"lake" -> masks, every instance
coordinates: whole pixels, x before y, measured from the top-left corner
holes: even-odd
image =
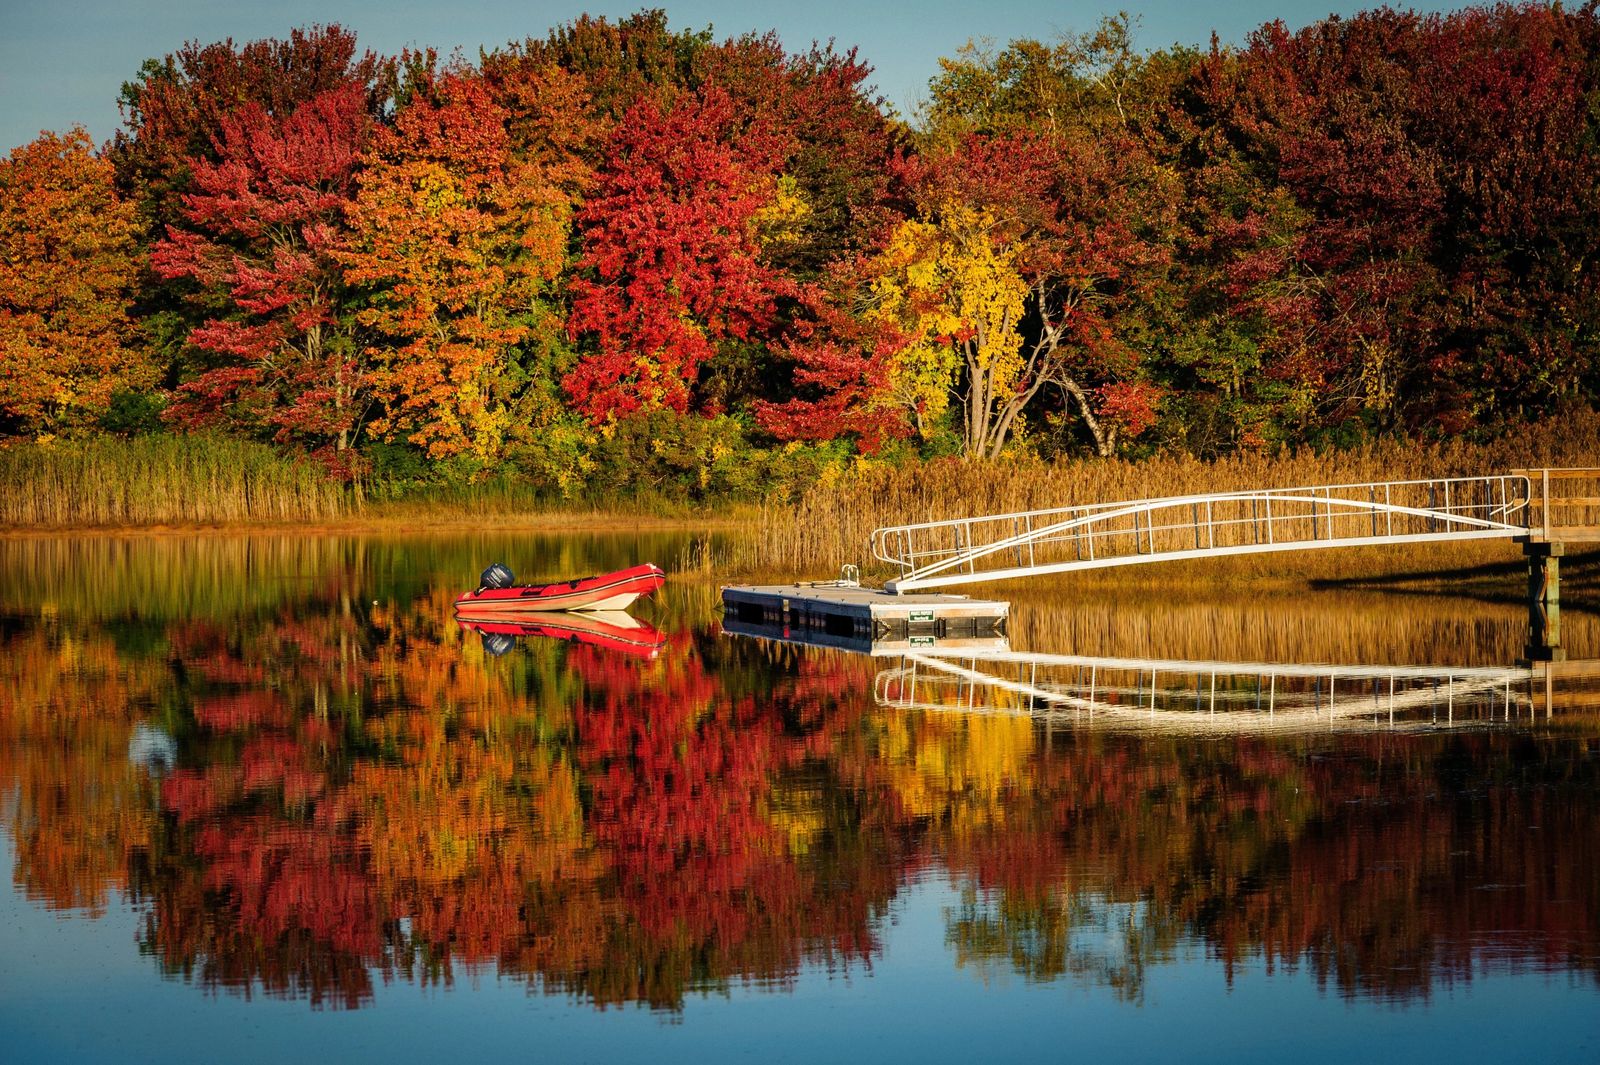
[[[987,590],[1015,604],[1004,646],[856,653],[723,633],[714,578],[677,578],[625,619],[507,632],[461,627],[451,601],[496,559],[529,580],[577,576],[652,560],[672,569],[707,545],[691,535],[374,537],[266,534],[0,540],[0,916],[0,1027],[8,1061],[408,1060],[447,1053],[567,1061],[943,1061],[1107,1057],[1143,1061],[1442,1059],[1592,1061],[1600,1055],[1600,673],[1518,665],[1528,629],[1514,574],[1473,583],[1469,593],[1190,582],[1190,575]],[[1584,594],[1568,593],[1564,636],[1573,658],[1600,658],[1600,617]]]

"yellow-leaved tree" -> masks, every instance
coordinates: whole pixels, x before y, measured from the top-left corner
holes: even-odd
[[[990,211],[946,201],[929,218],[903,221],[874,261],[867,318],[897,335],[899,342],[890,364],[888,402],[910,409],[920,435],[928,435],[932,422],[955,401],[963,407],[965,453],[976,458],[998,456],[1015,427],[1025,399],[1016,389],[1022,366],[1019,324],[1030,289],[1017,269],[1013,252],[999,238],[997,219]]]

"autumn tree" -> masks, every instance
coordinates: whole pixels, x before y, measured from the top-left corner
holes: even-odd
[[[1217,212],[1198,217],[1195,244],[1260,354],[1263,376],[1284,390],[1280,418],[1295,435],[1353,423],[1381,431],[1438,427],[1450,431],[1572,398],[1594,371],[1588,338],[1596,292],[1584,265],[1595,253],[1594,197],[1599,162],[1592,151],[1593,15],[1551,8],[1505,6],[1434,16],[1384,10],[1325,20],[1295,33],[1277,23],[1259,29],[1241,53],[1216,52],[1200,65],[1173,108],[1190,170],[1191,202],[1216,204]]]
[[[788,54],[774,33],[745,35],[696,52],[696,83],[712,83],[727,90],[741,113],[759,117],[784,132],[789,140],[782,170],[782,200],[776,207],[782,223],[769,229],[762,250],[767,261],[797,282],[817,281],[832,263],[874,247],[884,228],[897,221],[902,191],[890,165],[896,151],[907,147],[907,139],[892,120],[888,105],[870,85],[871,69],[855,51],[815,45],[804,53]]]
[[[637,102],[648,98],[665,105],[683,88],[694,83],[693,72],[697,55],[712,43],[711,30],[671,30],[664,10],[648,8],[613,22],[604,16],[584,15],[550,30],[543,39],[531,37],[482,55],[480,64],[486,76],[494,81],[519,68],[544,69],[553,66],[577,76],[585,86],[588,115],[609,125],[619,122]]]
[[[207,44],[191,40],[169,55],[147,60],[121,90],[120,105],[124,123],[108,147],[120,193],[137,206],[142,243],[149,247],[166,238],[168,227],[190,228],[185,196],[195,191],[195,161],[218,166],[223,160],[222,123],[247,106],[257,107],[274,120],[283,120],[319,95],[355,82],[365,87],[365,109],[375,121],[384,114],[396,80],[392,63],[358,49],[355,35],[336,24],[293,29],[284,38],[258,40],[236,45],[231,39]],[[139,274],[133,306],[146,345],[168,379],[189,379],[211,368],[205,356],[187,340],[218,308],[195,300],[188,279],[173,280],[147,268]]]
[[[1157,113],[1183,55],[1135,52],[1130,19],[1121,15],[1084,34],[1065,36],[1052,45],[1021,39],[997,54],[970,47],[943,65],[932,85],[920,186],[922,203],[956,200],[988,210],[1008,228],[1019,270],[1030,287],[1021,368],[1015,393],[1005,399],[1019,414],[1042,392],[1053,388],[1087,432],[1097,453],[1107,455],[1154,423],[1160,390],[1152,378],[1157,338],[1174,324],[1165,317],[1178,187],[1158,151]]]
[[[216,137],[223,121],[249,103],[280,120],[320,95],[355,81],[367,87],[367,108],[376,118],[389,91],[389,66],[371,52],[358,53],[355,35],[336,24],[291,30],[286,39],[263,39],[237,46],[230,40],[205,45],[191,40],[173,54],[144,62],[135,78],[123,85],[120,102],[124,125],[113,138],[110,154],[121,190],[140,206],[142,219],[158,238],[164,226],[187,220],[182,195],[190,189],[195,159],[218,163],[222,153]]]
[[[700,369],[721,342],[759,338],[775,322],[776,298],[785,282],[759,255],[760,213],[778,200],[780,169],[787,147],[785,135],[757,117],[740,116],[727,92],[713,86],[664,108],[647,99],[635,105],[617,131],[594,191],[578,214],[583,248],[571,286],[573,303],[568,332],[591,345],[563,381],[575,407],[597,423],[651,409],[686,411]]]
[[[875,452],[888,441],[909,436],[916,428],[918,409],[902,387],[898,393],[891,380],[895,355],[906,342],[889,315],[869,316],[864,312],[871,299],[871,279],[866,256],[859,255],[836,262],[822,281],[801,288],[798,301],[800,309],[781,350],[789,365],[790,398],[779,402],[762,400],[753,405],[758,426],[781,440],[829,440],[850,438],[862,452]]]
[[[550,349],[561,339],[560,311],[549,302],[550,291],[564,263],[573,195],[585,176],[582,165],[558,152],[515,154],[508,126],[511,117],[493,98],[483,79],[466,71],[430,76],[412,90],[393,126],[379,131],[366,157],[349,215],[352,249],[337,254],[345,266],[345,281],[367,288],[366,306],[356,316],[381,341],[366,348],[373,394],[382,406],[370,429],[381,435],[401,434],[436,460],[466,456],[478,467],[501,458],[507,439],[550,423],[558,415],[551,389]],[[541,100],[523,100],[530,110]]]
[[[1151,149],[1150,117],[1167,67],[1134,54],[1125,23],[1112,22],[1094,34],[1067,38],[1055,47],[1020,41],[998,55],[968,49],[936,79],[918,154],[894,165],[910,218],[889,232],[877,255],[861,258],[862,284],[849,286],[861,315],[901,317],[902,338],[873,335],[860,357],[891,360],[879,377],[891,390],[917,365],[938,378],[959,400],[962,438],[969,456],[994,457],[1047,399],[1057,398],[1102,455],[1151,426],[1160,394],[1148,357],[1166,312],[1162,295],[1172,254],[1172,218],[1177,189]],[[859,384],[821,380],[822,365],[839,362],[839,338],[819,332],[810,344],[792,346],[797,382],[812,389],[784,408],[765,408],[766,424],[780,432],[822,427],[814,416],[838,386],[859,390]],[[914,261],[923,265],[902,277],[922,296],[887,307],[873,304],[871,292]],[[987,330],[1006,328],[978,343],[977,319],[957,308],[990,302]],[[968,351],[959,368],[936,366],[940,346]],[[943,307],[945,320],[903,317],[920,302],[929,310]],[[926,250],[919,256],[908,251],[920,238]]]
[[[1444,216],[1440,260],[1451,296],[1450,329],[1419,376],[1409,421],[1457,431],[1479,421],[1497,422],[1592,398],[1600,384],[1600,361],[1594,356],[1600,323],[1600,282],[1593,267],[1600,254],[1600,153],[1596,151],[1596,99],[1600,97],[1600,27],[1594,7],[1525,5],[1471,9],[1425,23],[1420,51],[1431,63],[1410,105],[1443,163]]]
[[[364,357],[346,301],[339,257],[348,244],[343,215],[355,191],[355,171],[371,129],[364,86],[354,81],[319,95],[283,118],[252,102],[221,119],[217,142],[221,161],[190,158],[195,191],[185,198],[186,227],[172,227],[152,251],[152,265],[163,278],[190,280],[210,316],[189,334],[189,343],[207,356],[202,371],[180,387],[168,414],[186,425],[226,424],[248,432],[264,432],[280,443],[298,442],[318,451],[336,470],[350,471],[349,452],[364,422],[367,402]]]
[[[1351,66],[1307,40],[1295,45],[1279,27],[1265,27],[1253,40],[1251,52],[1214,78],[1210,99],[1248,147],[1246,157],[1225,160],[1236,170],[1251,173],[1267,153],[1265,182],[1282,185],[1291,195],[1287,202],[1257,195],[1234,225],[1212,225],[1223,246],[1235,248],[1223,275],[1238,315],[1262,320],[1266,373],[1289,386],[1281,416],[1302,428],[1365,409],[1391,428],[1397,407],[1443,322],[1436,302],[1441,280],[1433,261],[1434,231],[1442,204],[1438,158],[1417,144],[1393,110],[1421,72],[1415,64],[1382,44]],[[1398,44],[1412,34],[1396,25]],[[1371,87],[1353,92],[1352,78]]]
[[[0,161],[0,433],[40,435],[85,428],[107,410],[115,390],[148,388],[153,382],[154,372],[134,343],[127,307],[137,269],[134,208],[114,193],[111,164],[95,153],[86,132],[79,127],[65,135],[47,133]]]
[[[942,414],[959,386],[966,394],[954,397],[963,405],[964,449],[969,456],[987,458],[998,456],[1022,403],[1018,398],[1021,338],[1019,327],[1028,290],[990,212],[951,202],[939,210],[932,221],[908,221],[899,225],[874,264],[867,319],[887,323],[902,339],[890,358],[888,385],[892,401],[910,410],[921,434],[928,435],[928,420]]]

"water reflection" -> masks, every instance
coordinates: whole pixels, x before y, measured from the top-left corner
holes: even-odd
[[[1090,984],[1139,1002],[1152,970],[1199,946],[1227,971],[1254,958],[1307,969],[1340,993],[1412,1002],[1484,970],[1561,972],[1600,981],[1600,799],[1600,726],[1576,703],[1548,717],[1517,701],[1510,726],[1220,734],[1105,729],[1034,711],[1054,697],[1084,698],[1066,675],[1089,660],[1052,662],[1023,689],[979,682],[924,654],[904,662],[722,636],[711,612],[716,590],[669,584],[660,612],[628,631],[649,653],[583,631],[523,633],[499,656],[451,614],[455,586],[485,552],[478,543],[420,549],[353,544],[243,551],[227,541],[225,553],[194,570],[224,600],[198,611],[190,591],[150,605],[135,592],[9,583],[0,635],[0,784],[19,888],[41,908],[96,913],[120,895],[144,914],[137,947],[164,973],[228,994],[265,993],[354,1009],[385,979],[446,986],[480,970],[598,1005],[638,1002],[674,1010],[691,994],[743,984],[786,989],[805,968],[862,972],[894,945],[893,904],[924,877],[947,877],[962,893],[944,925],[953,970]],[[1450,604],[1343,613],[1315,654],[1460,625]],[[1093,704],[1145,713],[1150,690],[1193,715],[1197,670],[1157,669],[1155,683],[1095,667]],[[1150,607],[1170,627],[1192,609],[1216,632],[1245,631],[1259,600],[1218,629],[1227,605]],[[943,713],[981,691],[1024,713]],[[1440,667],[1491,670],[1452,643],[1434,650]],[[1272,690],[1303,713],[1310,675]],[[1028,662],[967,660],[959,670],[1011,674]],[[1047,610],[1021,610],[1024,632]],[[1097,637],[1115,640],[1127,613]]]
[[[456,620],[463,629],[478,634],[485,652],[495,658],[505,654],[516,646],[518,639],[549,639],[582,643],[616,653],[654,659],[668,639],[650,624],[621,611],[574,611],[576,612],[529,613],[512,620],[502,616],[476,617],[458,614]]]
[[[1565,725],[1594,705],[1593,692],[1600,684],[1600,660],[1523,663],[1504,667],[1387,666],[1105,658],[935,646],[919,652],[902,652],[896,665],[879,671],[874,686],[878,705],[969,714],[1013,714],[1081,727],[1174,731],[1195,736],[1213,732],[1300,732],[1318,730],[1438,728],[1550,721],[1560,710]]]

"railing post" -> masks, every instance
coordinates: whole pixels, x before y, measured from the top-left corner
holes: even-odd
[[[1543,537],[1546,541],[1550,541],[1551,533],[1550,516],[1551,512],[1550,499],[1550,468],[1543,468],[1542,473],[1541,505],[1543,526]]]

